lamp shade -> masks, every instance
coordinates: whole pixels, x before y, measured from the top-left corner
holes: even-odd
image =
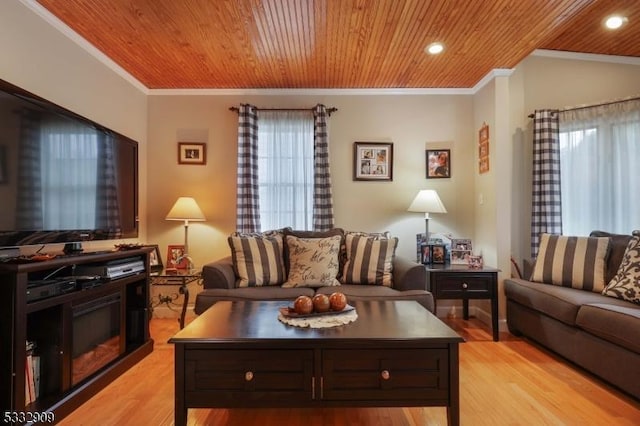
[[[206,219],[202,211],[193,197],[179,197],[167,215],[165,219],[168,220],[193,221],[205,221]]]
[[[435,190],[427,189],[429,190],[420,190],[409,207],[407,211],[413,212],[436,213],[447,213],[446,209]]]

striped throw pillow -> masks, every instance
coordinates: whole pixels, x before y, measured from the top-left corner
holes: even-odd
[[[533,270],[531,281],[546,283],[601,293],[605,286],[606,258],[608,254],[609,238],[603,237],[582,237],[541,234],[539,251]]]
[[[348,233],[345,238],[346,252],[347,261],[343,270],[342,283],[380,285],[390,287],[393,285],[392,280],[393,259],[395,254],[395,250],[398,242],[398,238],[379,238]]]
[[[275,285],[280,285],[286,281],[286,276],[283,258],[283,239],[281,235],[267,236],[235,236],[233,235],[228,238],[228,242],[231,249],[234,269],[237,277],[239,278],[238,287],[251,287]]]

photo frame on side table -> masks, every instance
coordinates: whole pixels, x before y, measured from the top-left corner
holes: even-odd
[[[431,248],[431,263],[434,264],[445,264],[446,262],[446,249],[445,245],[441,245],[437,244],[439,245],[432,245]]]
[[[188,269],[188,258],[184,257],[185,251],[185,245],[168,245],[167,263],[166,270],[173,269]]]
[[[178,164],[206,165],[206,143],[180,142],[178,144]]]
[[[369,142],[354,142],[354,159],[353,180],[360,181],[368,180],[369,181],[392,181],[393,173],[393,143]]]
[[[436,150],[426,150],[426,179],[443,178],[451,178],[451,156],[450,149],[438,149]]]
[[[147,247],[153,247],[153,249],[150,253],[149,258],[150,262],[150,272],[155,273],[160,272],[164,268],[162,259],[158,245],[147,245]]]

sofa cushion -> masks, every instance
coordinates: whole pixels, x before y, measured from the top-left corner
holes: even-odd
[[[623,259],[615,276],[606,287],[602,293],[605,295],[640,304],[640,237],[635,236],[628,243]]]
[[[605,286],[605,263],[608,252],[609,238],[603,237],[582,237],[541,234],[539,252],[535,263],[531,281],[581,289],[601,293]]]
[[[281,285],[286,279],[285,268],[283,258],[283,239],[281,235],[277,234],[271,236],[241,236],[231,235],[228,239],[233,261],[234,270],[239,280],[238,287],[252,287],[270,285]]]
[[[595,230],[590,233],[590,237],[607,237],[610,239],[609,250],[606,263],[606,271],[605,282],[608,283],[614,278],[622,261],[628,244],[633,235],[618,234],[614,234],[602,231]]]
[[[300,238],[290,235],[286,235],[286,243],[289,260],[288,280],[283,284],[283,288],[302,287],[313,287],[332,286],[341,285],[337,279],[339,271],[339,254],[342,237],[338,235],[325,238]]]
[[[398,238],[380,238],[373,236],[358,235],[351,233],[347,233],[345,237],[346,254],[347,258],[342,277],[342,283],[384,285],[382,286],[392,287],[392,279],[393,259],[395,255],[395,250],[398,242]]]
[[[608,341],[616,344],[634,352],[640,353],[640,327],[636,326],[640,323],[640,309],[628,303],[622,304],[608,303],[587,304],[580,308],[576,321],[577,325],[586,331]]]
[[[520,279],[504,279],[504,290],[507,298],[536,311],[541,312],[555,319],[571,326],[575,326],[576,318],[581,305],[588,304],[607,303],[610,299],[598,293],[583,291],[577,291],[571,288],[550,285],[528,281]]]

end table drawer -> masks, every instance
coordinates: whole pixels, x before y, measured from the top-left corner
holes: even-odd
[[[323,377],[322,392],[322,400],[388,400],[402,400],[406,401],[417,400],[438,400],[447,398],[449,386],[448,377],[448,349],[405,349],[395,350],[373,349],[367,352],[360,350],[348,350],[323,350],[322,373]]]
[[[490,298],[492,294],[493,284],[492,276],[465,276],[461,274],[455,274],[457,275],[438,276],[436,288],[437,288],[436,297],[443,298],[451,298],[474,297]]]
[[[312,394],[313,352],[309,350],[205,350],[199,351],[189,351],[185,360],[185,388],[187,393],[199,399],[215,401],[226,406],[249,405],[253,402],[258,402],[258,406],[267,402],[273,406],[275,401],[310,400]]]

